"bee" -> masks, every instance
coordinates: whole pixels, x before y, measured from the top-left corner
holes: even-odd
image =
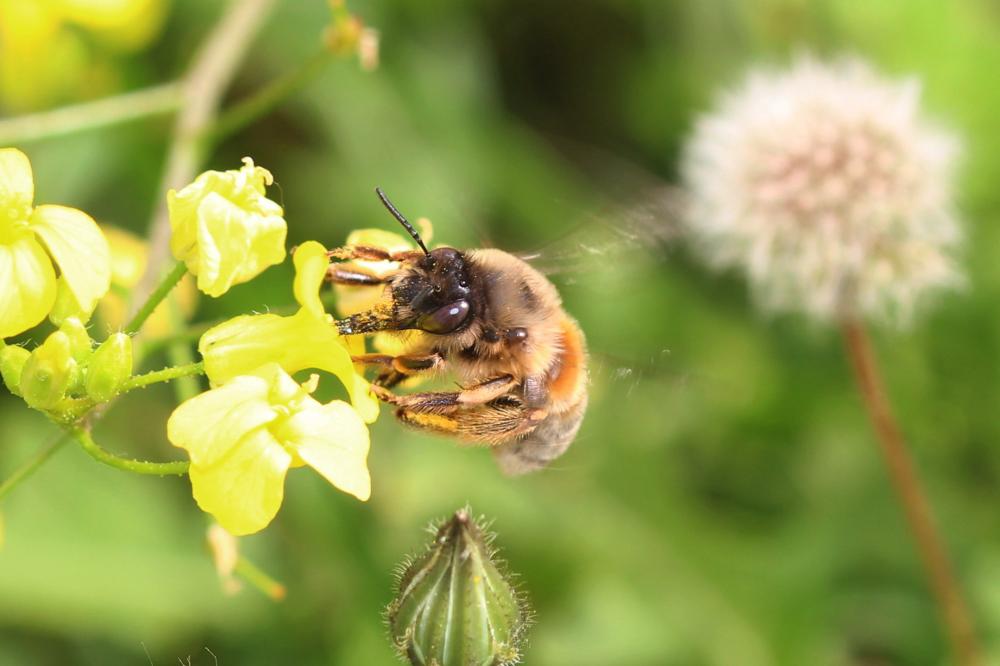
[[[384,285],[384,298],[373,308],[335,322],[341,335],[360,335],[386,331],[407,331],[404,354],[366,354],[354,357],[355,362],[380,368],[372,389],[381,400],[394,406],[397,419],[409,427],[490,447],[501,471],[512,476],[540,469],[564,453],[578,434],[588,402],[588,362],[585,338],[577,322],[564,311],[558,290],[545,276],[522,259],[498,249],[461,250],[447,246],[428,250],[417,231],[378,187],[376,192],[385,207],[410,235],[420,249],[397,252],[371,246],[349,246],[330,251],[331,259],[398,262],[398,269],[380,277],[351,264],[332,263],[326,277],[335,284],[361,286]],[[449,371],[457,378],[461,391],[397,394],[391,390],[410,376]]]

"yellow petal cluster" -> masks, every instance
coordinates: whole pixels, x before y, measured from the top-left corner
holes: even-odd
[[[55,205],[33,206],[34,188],[30,163],[25,153],[13,148],[0,149],[0,286],[0,339],[16,335],[38,324],[50,313],[57,322],[74,315],[86,320],[110,285],[110,252],[107,242],[92,218],[78,209]]]
[[[196,276],[198,289],[214,298],[221,295],[234,285],[248,281],[284,259],[287,225],[280,206],[265,196],[265,187],[274,181],[270,172],[253,164],[251,158],[244,158],[244,166],[238,170],[204,172],[192,183],[178,191],[171,190],[168,194],[168,209],[172,229],[171,248],[174,258],[185,262],[189,271]]]
[[[199,350],[204,360],[206,373],[213,384],[221,384],[248,373],[266,363],[277,363],[286,373],[294,373],[304,369],[320,369],[337,376],[347,389],[355,408],[366,422],[373,422],[378,416],[378,402],[370,392],[369,384],[355,369],[344,338],[337,333],[332,317],[325,312],[319,294],[328,265],[326,250],[319,242],[309,241],[298,247],[293,256],[296,273],[293,288],[300,310],[290,317],[271,314],[245,315],[229,320],[207,331],[200,340]]]
[[[168,437],[172,444],[187,451],[191,459],[190,477],[195,498],[201,508],[212,515],[232,535],[250,534],[266,527],[277,513],[283,498],[284,479],[289,468],[309,465],[337,488],[366,501],[370,494],[370,479],[366,464],[369,442],[367,427],[352,407],[341,400],[322,404],[309,395],[316,386],[316,377],[304,385],[297,384],[277,363],[269,363],[252,372],[235,378],[181,404],[168,420]]]

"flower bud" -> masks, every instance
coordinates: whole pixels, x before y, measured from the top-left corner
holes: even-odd
[[[132,375],[132,339],[126,334],[120,332],[112,335],[100,345],[94,353],[89,364],[87,376],[85,382],[85,390],[88,396],[98,402],[105,402],[115,397],[118,393],[122,384]]]
[[[23,368],[30,355],[29,351],[19,346],[4,346],[0,351],[0,373],[7,388],[15,395],[21,395],[19,386]]]
[[[44,343],[31,352],[22,369],[19,385],[21,394],[28,404],[37,409],[52,409],[64,397],[69,387],[78,376],[79,368],[72,356],[70,337],[62,331],[56,331],[49,336]]]
[[[396,596],[388,609],[390,632],[396,647],[414,666],[505,666],[517,663],[520,659],[519,650],[528,622],[528,612],[520,596],[494,562],[495,552],[490,546],[491,537],[485,535],[464,508],[439,527],[429,549],[405,567],[399,580]]]
[[[74,317],[70,317],[63,320],[58,329],[66,334],[69,339],[71,353],[74,359],[79,364],[85,364],[93,351],[93,342],[88,333],[86,328],[79,318]]]

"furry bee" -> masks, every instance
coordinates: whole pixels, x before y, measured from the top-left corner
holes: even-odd
[[[394,406],[397,419],[410,427],[455,438],[468,443],[489,445],[502,472],[513,475],[540,469],[564,453],[574,439],[582,423],[588,400],[587,352],[584,336],[576,321],[564,312],[558,291],[544,275],[516,256],[496,249],[460,250],[444,246],[429,251],[417,231],[378,188],[376,192],[384,205],[411,236],[420,249],[397,252],[370,246],[350,246],[331,251],[331,259],[399,262],[399,269],[379,277],[350,264],[332,263],[327,278],[335,284],[360,286],[385,285],[384,299],[372,309],[335,322],[342,335],[358,335],[386,331],[408,331],[404,355],[367,354],[355,357],[354,361],[381,368],[372,388],[381,400]],[[452,371],[462,388],[458,391],[397,394],[390,390],[411,375]]]

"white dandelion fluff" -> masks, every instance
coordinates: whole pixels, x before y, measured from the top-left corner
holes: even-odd
[[[951,253],[962,236],[952,202],[953,166],[958,144],[950,134],[925,122],[919,114],[919,84],[914,79],[895,82],[881,79],[862,61],[847,59],[828,64],[801,57],[789,71],[753,71],[739,88],[723,97],[714,112],[700,119],[686,150],[683,172],[690,199],[686,223],[699,249],[715,266],[745,269],[756,296],[770,309],[803,311],[825,320],[867,315],[905,321],[921,293],[961,282]]]

